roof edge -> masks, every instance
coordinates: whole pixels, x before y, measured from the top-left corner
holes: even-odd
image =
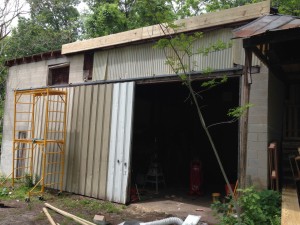
[[[55,51],[43,52],[45,53],[35,54],[30,56],[26,56],[18,58],[5,61],[5,66],[10,67],[16,65],[33,62],[37,62],[42,60],[56,58],[63,57],[62,53],[61,55],[61,50],[53,50]]]
[[[239,23],[243,21],[248,21],[270,13],[270,0],[268,0],[261,2],[242,6],[219,11],[205,14],[175,21],[175,24],[184,24],[184,26],[179,28],[176,33],[181,33],[194,31],[214,27],[222,26],[228,24]],[[119,33],[109,35],[66,44],[62,45],[62,54],[70,54],[85,51],[96,49],[106,48],[110,46],[122,45],[127,44],[144,41],[151,39],[156,39],[165,36],[165,35],[159,24],[156,25],[145,27],[140,28]],[[174,31],[170,30],[165,30],[169,33],[174,33]]]

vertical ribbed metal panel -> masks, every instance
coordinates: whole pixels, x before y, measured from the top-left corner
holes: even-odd
[[[204,70],[208,68],[217,69],[224,69],[231,68],[233,67],[232,54],[232,48],[228,48],[220,51],[212,52],[211,52],[206,56],[199,54],[194,55],[191,59],[192,62],[195,62],[196,65],[194,69],[196,71],[200,71]],[[204,36],[194,44],[194,50],[197,51],[197,49],[203,49],[208,48],[213,44],[219,41],[221,41],[225,43],[229,43],[232,37],[231,29],[221,29],[223,30],[211,31],[213,32],[204,33]]]
[[[65,148],[64,173],[65,171],[63,185],[63,190],[67,190],[67,181],[69,177],[67,172],[68,167],[72,161],[70,160],[72,157],[72,151],[70,148],[70,141],[72,136],[71,133],[71,127],[73,119],[73,113],[72,115],[74,103],[74,88],[67,88],[66,90],[68,91],[68,95],[67,100],[68,98],[67,111],[67,128],[66,126],[67,131],[66,133]]]
[[[110,130],[111,103],[112,93],[112,84],[107,84],[105,85],[95,85],[75,87],[73,88],[73,99],[69,101],[69,105],[68,120],[66,148],[65,183],[65,190],[76,193],[97,198],[106,199],[106,185],[108,165],[109,136]]]
[[[176,56],[172,49],[165,50],[154,48],[155,43],[145,43],[147,44],[134,45],[97,52],[95,54],[94,63],[95,67],[93,80],[103,80],[104,78],[108,80],[117,80],[129,78],[151,77],[152,76],[159,75],[174,74],[174,72],[170,66],[166,64],[166,56]],[[191,63],[195,65],[192,69],[196,71],[201,71],[207,69],[208,67],[214,69],[225,69],[233,67],[233,51],[231,47],[223,50],[209,53],[206,57],[201,54],[196,54],[191,57]],[[232,35],[231,29],[220,29],[222,30],[213,31],[205,33],[203,37],[195,42],[193,48],[195,52],[200,48],[206,48],[218,41],[222,41],[228,43],[231,41]],[[183,58],[185,64],[188,64],[188,57]]]
[[[112,117],[111,124],[110,140],[109,157],[108,172],[107,189],[107,199],[112,201],[125,204],[127,200],[127,195],[128,181],[130,169],[131,140],[132,114],[133,108],[134,86],[134,82],[130,82],[126,83],[118,83],[114,84],[113,89]]]
[[[106,76],[107,63],[108,59],[108,51],[99,51],[101,52],[96,52],[94,55],[93,72],[92,80],[104,80]]]
[[[38,97],[36,97],[35,105],[36,103],[35,110],[35,117],[34,119],[35,123],[34,138],[43,138],[43,134],[45,126],[45,104],[44,97],[40,96]],[[36,174],[39,178],[41,177],[42,169],[42,149],[40,145],[36,145],[34,151],[34,170],[35,172],[34,177]]]

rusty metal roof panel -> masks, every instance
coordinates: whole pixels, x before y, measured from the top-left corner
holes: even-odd
[[[274,31],[300,27],[300,18],[291,16],[281,15],[267,15],[261,17],[246,25],[236,29],[233,32],[235,37],[238,38],[244,38],[253,36],[258,35],[264,33],[268,31]]]
[[[283,29],[288,29],[300,27],[300,18],[295,18],[295,19],[286,24],[281,27]]]

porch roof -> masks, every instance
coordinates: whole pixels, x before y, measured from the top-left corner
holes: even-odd
[[[266,64],[273,74],[282,80],[287,81],[300,82],[300,18],[286,15],[267,15],[259,18],[252,22],[233,31],[235,38],[244,38],[243,45],[245,49],[253,52],[260,60]]]

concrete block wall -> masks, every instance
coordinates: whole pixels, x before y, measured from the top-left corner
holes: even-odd
[[[75,55],[68,57],[68,59],[70,62],[70,70],[69,83],[82,83],[83,81],[83,71],[84,55],[82,54],[79,54]]]
[[[268,69],[262,64],[261,69],[259,74],[252,74],[252,83],[250,93],[250,102],[254,105],[249,109],[248,128],[247,153],[247,164],[246,173],[249,178],[250,176],[251,184],[263,188],[267,187],[268,161],[267,149],[268,145],[268,91],[269,85],[268,78],[269,80]]]
[[[79,83],[83,82],[83,54],[69,57],[70,58],[64,57],[55,59],[45,60],[37,62],[26,63],[18,65],[13,66],[9,68],[9,73],[6,88],[6,94],[5,107],[3,129],[3,133],[1,150],[0,163],[0,174],[9,175],[12,171],[12,141],[13,129],[14,107],[14,90],[17,89],[43,87],[47,86],[48,66],[57,64],[61,63],[70,62],[70,66],[69,83]]]

